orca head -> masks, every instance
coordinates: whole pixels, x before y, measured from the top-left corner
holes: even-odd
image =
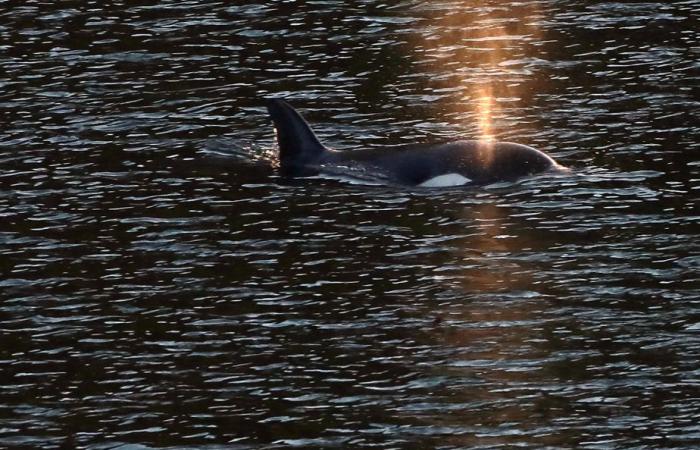
[[[562,167],[558,164],[549,156],[543,152],[525,145],[507,142],[494,143],[496,151],[491,152],[488,157],[482,160],[490,176],[497,181],[513,181],[524,176],[528,176],[545,172]],[[484,148],[489,149],[490,144],[486,144],[481,150]]]

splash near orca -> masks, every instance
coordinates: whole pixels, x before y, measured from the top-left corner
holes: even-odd
[[[326,172],[336,173],[345,168],[358,169],[390,184],[430,187],[469,185],[482,185],[502,181],[513,181],[523,177],[550,171],[562,171],[566,170],[545,153],[524,145],[506,142],[463,140],[439,144],[414,144],[396,147],[335,151],[322,145],[309,125],[295,109],[282,99],[268,99],[267,107],[275,128],[279,151],[280,171],[287,176],[308,176]]]

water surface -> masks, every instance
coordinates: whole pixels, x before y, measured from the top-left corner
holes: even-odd
[[[0,447],[23,449],[264,448],[697,448],[700,444],[699,130],[698,2],[440,1],[144,2],[42,2],[0,3]],[[490,136],[535,146],[575,170],[569,175],[539,177],[477,189],[407,189],[359,185],[331,179],[288,180],[275,174],[273,136],[262,98],[284,96],[304,113],[327,145],[342,149]]]

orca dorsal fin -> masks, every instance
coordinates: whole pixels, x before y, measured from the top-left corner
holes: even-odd
[[[286,172],[295,173],[306,172],[306,168],[315,165],[327,149],[320,142],[306,121],[294,108],[285,101],[280,99],[267,99],[267,109],[274,124],[278,144],[281,169]]]

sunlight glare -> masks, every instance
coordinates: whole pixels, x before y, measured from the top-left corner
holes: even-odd
[[[477,108],[477,113],[480,135],[480,140],[489,142],[496,140],[493,131],[493,116],[494,100],[492,90],[490,86],[480,89],[477,94],[478,101]]]

